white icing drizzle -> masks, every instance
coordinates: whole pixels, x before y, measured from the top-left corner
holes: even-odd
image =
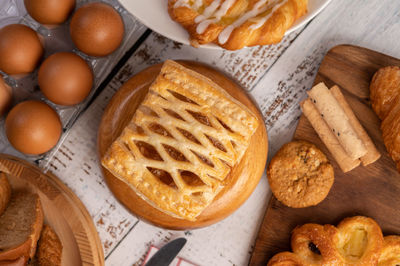
[[[221,45],[227,42],[234,29],[240,26],[249,20],[255,23],[250,26],[251,31],[259,28],[282,6],[289,0],[259,0],[253,7],[253,8],[242,15],[231,24],[224,29],[218,36],[218,40]],[[205,8],[202,14],[198,15],[195,19],[195,23],[198,23],[195,31],[199,34],[203,34],[210,24],[220,21],[222,17],[226,15],[228,11],[237,0],[225,0],[221,5],[221,0],[214,0],[210,5]],[[203,0],[176,0],[174,7],[193,5],[191,8],[198,10],[203,4]],[[271,11],[263,17],[257,18],[255,17],[271,8]]]
[[[259,19],[255,24],[254,28],[252,26],[251,29],[256,29],[257,27],[261,27],[272,15],[278,8],[284,4],[288,0],[281,0],[281,3],[277,4],[279,0],[273,1],[267,5],[268,0],[260,0],[253,6],[252,10],[246,12],[230,25],[225,28],[218,36],[218,40],[221,45],[227,42],[232,32],[235,28],[240,26],[248,20],[255,17],[264,12],[268,10],[274,4],[275,6],[269,14],[264,17]]]
[[[194,0],[193,7],[194,9],[198,10],[203,4],[203,0]]]
[[[220,5],[221,0],[214,0],[208,8],[206,8],[204,12],[200,15],[195,18],[195,22],[198,23],[196,30],[197,33],[200,34],[204,33],[208,26],[212,23],[218,22],[223,16],[225,16],[230,7],[234,4],[236,0],[226,0]]]
[[[189,0],[177,0],[174,5],[174,8],[179,8],[177,7],[185,6],[189,7]]]
[[[283,5],[289,0],[284,0],[274,6],[271,11],[271,12],[266,15],[266,16],[259,18],[253,21],[255,22],[254,24],[250,26],[250,29],[254,30],[259,28],[264,25],[267,20]]]
[[[220,0],[214,0],[203,12],[203,13],[195,18],[195,23],[198,23],[208,18],[216,11],[220,4]]]
[[[198,23],[206,19],[204,15],[199,15],[195,18],[194,22],[197,23]]]
[[[211,23],[217,22],[217,20],[215,19],[206,19],[208,20],[204,20],[199,23],[196,28],[196,32],[199,34],[201,34],[205,32],[205,31]]]
[[[224,16],[225,16],[227,12],[232,6],[235,2],[237,0],[225,0],[223,4],[220,7],[214,14],[213,16],[219,20]]]
[[[235,26],[231,25],[227,26],[218,36],[218,42],[221,44],[227,43],[226,42],[229,38],[232,32],[235,28]]]
[[[199,9],[203,4],[203,0],[192,0],[192,6],[190,6],[190,1],[188,0],[177,0],[174,5],[174,8],[181,7],[181,6],[185,6],[190,8]]]
[[[224,44],[229,38],[233,30],[237,27],[241,25],[249,19],[254,17],[263,12],[267,9],[266,8],[265,4],[266,4],[268,0],[260,0],[253,6],[252,10],[249,11],[245,13],[230,25],[227,27],[219,34],[218,39],[219,43]],[[264,7],[264,8],[261,7],[265,6]]]
[[[221,0],[215,0],[206,8],[205,8],[202,15],[207,18],[208,18],[213,15],[216,10],[217,10],[220,5]]]

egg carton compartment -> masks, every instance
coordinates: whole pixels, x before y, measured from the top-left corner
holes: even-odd
[[[91,57],[81,52],[74,46],[69,33],[69,26],[71,17],[64,23],[56,27],[50,29],[40,24],[30,17],[25,8],[24,4],[24,0],[0,0],[0,28],[10,24],[18,23],[27,25],[36,31],[39,35],[42,41],[44,48],[44,55],[39,65],[34,72],[23,77],[17,78],[11,77],[0,71],[7,83],[12,87],[13,93],[12,107],[22,101],[33,99],[44,101],[57,111],[62,122],[63,128],[63,133],[57,145],[47,153],[37,156],[26,155],[14,149],[8,141],[6,136],[4,127],[6,114],[0,120],[0,153],[4,153],[11,154],[38,164],[46,171],[49,168],[48,163],[50,159],[58,149],[64,140],[69,129],[79,115],[85,108],[101,84],[123,56],[133,45],[137,38],[136,32],[145,29],[143,25],[136,20],[131,14],[122,7],[117,0],[77,0],[76,3],[75,11],[84,4],[92,2],[104,2],[114,7],[116,11],[120,14],[124,24],[125,30],[124,38],[119,48],[110,55],[103,57]],[[39,89],[37,81],[37,75],[38,69],[45,58],[57,52],[72,52],[77,54],[83,58],[92,68],[94,78],[93,82],[93,86],[89,95],[83,102],[73,106],[63,106],[57,105],[46,99]]]

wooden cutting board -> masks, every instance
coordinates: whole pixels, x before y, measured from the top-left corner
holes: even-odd
[[[226,178],[226,185],[207,208],[198,216],[196,221],[189,221],[172,217],[151,206],[136,194],[127,184],[116,177],[102,166],[103,173],[108,186],[118,200],[124,204],[131,212],[141,219],[158,226],[170,229],[180,230],[197,228],[207,226],[222,220],[235,211],[250,195],[258,184],[264,170],[267,157],[268,145],[268,138],[262,116],[254,102],[241,87],[222,73],[206,65],[197,62],[187,61],[177,61],[181,64],[209,78],[226,90],[230,95],[248,107],[257,117],[261,123],[251,139],[249,146],[240,163],[235,166]],[[112,143],[121,133],[130,120],[147,93],[149,87],[160,72],[162,64],[157,64],[150,67],[137,74],[125,83],[112,98],[103,115],[98,134],[98,145],[99,157],[102,158]]]
[[[54,175],[50,173],[43,173],[41,169],[21,159],[5,154],[0,154],[0,171],[6,173],[10,182],[13,191],[20,190],[33,192],[38,194],[40,198],[44,213],[44,220],[46,224],[50,225],[57,234],[63,246],[62,257],[62,266],[79,265],[104,265],[104,256],[102,246],[97,231],[91,218],[85,207],[78,197]]]
[[[317,206],[300,209],[295,209],[284,206],[273,196],[270,201],[261,227],[258,235],[249,265],[266,265],[269,259],[278,252],[290,250],[290,241],[291,231],[297,226],[305,223],[336,224],[345,217],[357,215],[369,216],[377,221],[383,230],[384,235],[391,234],[400,234],[400,175],[396,170],[395,164],[389,157],[382,140],[380,128],[380,121],[371,108],[369,97],[369,83],[374,73],[381,67],[391,65],[400,66],[400,60],[364,48],[347,45],[335,46],[328,52],[321,65],[314,83],[325,82],[329,88],[335,84],[339,86],[353,110],[383,156],[375,163],[366,167],[361,166],[345,174],[340,169],[305,117],[301,116],[294,138],[306,140],[316,144],[328,157],[334,166],[335,174],[335,182],[327,198]]]

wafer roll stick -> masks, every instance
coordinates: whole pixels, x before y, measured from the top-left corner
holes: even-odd
[[[362,141],[367,151],[366,155],[362,156],[360,159],[364,166],[368,165],[374,162],[379,159],[381,155],[375,146],[373,142],[355,115],[345,98],[341,92],[338,86],[334,85],[330,90],[332,94],[343,109],[349,120],[353,128],[356,132],[358,136]]]
[[[313,104],[309,98],[300,104],[303,113],[307,118],[311,124],[336,161],[343,172],[347,172],[355,168],[361,164],[359,159],[354,160],[349,157],[337,139],[316,108]]]
[[[343,109],[331,92],[325,85],[324,83],[320,83],[307,92],[313,103],[329,127],[335,135],[339,142],[350,158],[354,160],[362,157],[367,153],[367,149],[351,124]]]

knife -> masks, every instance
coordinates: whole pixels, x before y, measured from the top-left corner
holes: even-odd
[[[168,266],[175,258],[181,250],[187,241],[185,238],[178,238],[170,242],[165,245],[154,254],[151,258],[145,265],[146,266]]]

